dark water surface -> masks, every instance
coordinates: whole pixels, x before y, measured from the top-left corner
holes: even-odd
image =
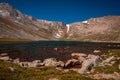
[[[93,51],[97,49],[98,50],[104,51],[108,49],[120,49],[120,43],[116,43],[104,42],[87,42],[71,41],[38,41],[36,42],[32,42],[10,43],[0,43],[0,53],[8,53],[10,57],[14,58],[12,59],[19,58],[20,58],[21,61],[25,61],[27,60],[31,61],[36,59],[43,60],[47,58],[55,57],[56,58],[59,60],[67,60],[72,57],[69,55],[74,52],[75,53],[82,53],[89,54],[93,52]]]

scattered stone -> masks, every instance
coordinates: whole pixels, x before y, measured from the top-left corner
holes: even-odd
[[[78,59],[81,63],[85,60],[87,59],[83,57],[78,57]]]
[[[111,61],[110,63],[111,65],[115,64],[116,61]]]
[[[63,63],[65,62],[59,61],[58,60],[56,68],[57,67],[64,67],[65,64]]]
[[[51,79],[47,79],[50,80],[60,80],[56,78],[49,78]]]
[[[87,57],[87,54],[83,53],[72,53],[71,56],[74,57]]]
[[[13,63],[18,63],[19,64],[20,63],[20,59],[18,58],[17,58],[13,60]]]
[[[120,57],[115,58],[118,60],[120,60]]]
[[[74,67],[77,65],[81,65],[81,62],[78,60],[75,59],[72,59],[68,60],[65,64],[65,68],[69,68]]]
[[[8,56],[8,53],[2,53],[1,52],[0,57]]]
[[[44,63],[40,63],[32,62],[28,64],[28,67],[37,67],[44,66]]]
[[[70,71],[69,69],[65,69],[64,68],[63,73],[66,73]]]
[[[118,68],[120,71],[120,65],[119,63]]]
[[[110,57],[105,60],[103,60],[101,64],[102,66],[107,65],[112,66],[113,64],[109,62],[116,59],[114,58],[116,57],[112,56]]]
[[[57,70],[62,71],[63,69],[64,68],[58,67],[56,67]]]
[[[120,74],[118,72],[114,72],[115,75],[119,76]]]
[[[3,56],[5,57],[0,57],[0,60],[9,61],[10,59],[10,57],[8,56]]]
[[[86,61],[83,61],[81,69],[78,70],[78,73],[84,73],[89,71],[94,67],[98,65],[100,61],[100,57],[98,56],[92,55],[88,55],[87,59],[88,57],[88,59],[84,60]]]
[[[35,60],[33,61],[31,62],[33,63],[41,63],[41,60]]]
[[[95,69],[93,69],[89,72],[92,73],[96,72],[95,71]]]
[[[54,67],[58,66],[57,60],[54,58],[47,58],[49,59],[45,59],[43,62],[45,66],[56,66]]]
[[[59,48],[54,48],[55,51],[59,50],[57,49]]]
[[[16,68],[10,67],[9,66],[10,71],[14,72],[15,70],[16,72]]]
[[[93,52],[94,54],[98,54],[103,53],[99,50],[94,50]]]
[[[111,79],[120,80],[120,75],[112,74],[104,74],[100,73],[102,74],[97,74],[93,75],[93,78],[96,79],[104,79],[102,78],[107,79]]]
[[[20,62],[19,65],[23,67],[28,67],[30,63],[31,62]]]

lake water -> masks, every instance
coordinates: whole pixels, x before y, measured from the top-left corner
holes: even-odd
[[[104,51],[108,49],[120,49],[120,43],[115,43],[99,42],[88,42],[72,41],[39,41],[35,42],[31,42],[11,43],[0,43],[0,53],[8,53],[10,57],[14,58],[12,59],[18,58],[22,61],[26,61],[27,60],[31,61],[36,59],[43,60],[47,58],[55,57],[56,59],[61,60],[67,60],[71,58],[70,54],[73,53],[82,53],[89,54],[93,52],[93,51],[97,49],[98,50]]]

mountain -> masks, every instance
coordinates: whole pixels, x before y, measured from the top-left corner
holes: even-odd
[[[67,36],[68,41],[69,39],[72,40],[77,40],[92,41],[120,41],[120,16],[106,16],[104,17],[96,18],[92,18],[86,21],[81,22],[83,23],[79,22],[78,22],[70,24],[70,28],[68,38]]]
[[[86,21],[73,23],[71,24],[66,24],[62,22],[56,22],[44,20],[35,19],[34,17],[23,14],[18,10],[14,8],[10,5],[7,3],[0,3],[0,40],[3,39],[3,40],[5,39],[26,40],[38,41],[41,40],[65,40],[69,41],[73,40],[78,41],[120,41],[120,16],[106,16],[98,18],[92,18]]]
[[[33,16],[28,16],[23,14],[19,11],[14,8],[8,4],[6,3],[0,3],[0,35],[1,33],[0,38],[11,38],[22,39],[37,40],[57,40],[59,38],[63,37],[65,33],[66,28],[66,24],[65,24],[62,22],[54,22],[43,20],[39,20],[32,17]]]

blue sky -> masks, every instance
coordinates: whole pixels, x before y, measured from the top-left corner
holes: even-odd
[[[34,17],[39,19],[43,19],[53,21],[61,21],[66,23],[70,23],[75,22],[82,21],[86,20],[90,18],[100,17],[110,15],[120,15],[120,0],[0,0],[0,2],[6,2],[10,4],[14,7],[18,9],[23,13],[28,15],[32,15]]]

